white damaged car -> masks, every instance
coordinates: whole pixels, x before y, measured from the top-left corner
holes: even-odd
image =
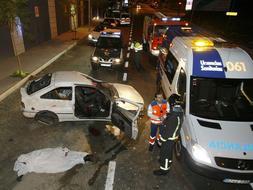
[[[138,134],[137,120],[142,109],[143,109],[144,101],[142,97],[132,86],[116,83],[108,83],[91,77],[82,73],[74,71],[59,71],[51,74],[47,74],[36,80],[29,81],[21,90],[21,102],[23,115],[26,117],[33,118],[47,124],[53,124],[57,122],[68,121],[110,121],[122,130],[130,137],[136,139]]]

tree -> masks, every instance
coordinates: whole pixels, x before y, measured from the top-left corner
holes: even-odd
[[[26,16],[27,18],[27,11],[25,11],[25,7],[27,7],[27,0],[1,0],[0,5],[0,26],[7,25],[9,28],[10,32],[13,32],[16,27],[17,22],[16,21],[17,18],[24,19]],[[19,55],[18,54],[16,55],[18,64],[18,70],[13,74],[16,76],[24,78],[27,74],[28,73],[23,72],[21,68],[21,63]],[[13,42],[13,46],[15,53],[16,51],[16,47],[15,42],[12,38]]]

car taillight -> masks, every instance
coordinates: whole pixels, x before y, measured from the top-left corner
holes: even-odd
[[[21,103],[21,108],[24,109],[25,107],[25,105],[22,101]]]

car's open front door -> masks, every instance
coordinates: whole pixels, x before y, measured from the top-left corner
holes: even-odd
[[[136,139],[138,135],[138,126],[137,121],[141,110],[143,106],[143,105],[138,104],[129,100],[123,99],[122,98],[115,100],[115,102],[113,104],[111,117],[112,123],[123,131],[124,131],[127,136],[133,139]]]

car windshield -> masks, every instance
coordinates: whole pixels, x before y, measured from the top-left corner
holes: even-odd
[[[120,12],[117,12],[107,11],[105,15],[105,17],[112,18],[120,18]]]
[[[131,16],[127,13],[123,13],[122,15],[121,13],[121,18],[129,18]]]
[[[107,96],[112,98],[112,99],[116,97],[118,97],[118,95],[117,91],[113,85],[109,83],[99,80],[96,79],[90,76],[82,74],[82,76],[91,80],[94,86],[95,86],[106,94]]]
[[[115,23],[115,20],[113,19],[106,18],[108,19],[104,19],[103,23],[110,24],[111,23]]]
[[[117,90],[116,90],[112,84],[105,82],[100,82],[102,83],[97,83],[97,88],[98,88],[110,97],[111,97],[111,99],[117,98],[118,96]]]
[[[113,18],[120,18],[120,12],[113,12]]]
[[[50,85],[51,81],[51,78],[52,74],[47,74],[42,77],[36,80],[31,81],[27,88],[27,94],[29,95],[42,89],[43,88],[44,88]]]
[[[253,87],[253,79],[223,79],[205,78],[191,77],[190,96],[190,113],[196,116],[211,119],[229,121],[253,121]]]
[[[97,47],[102,48],[113,48],[117,49],[122,47],[121,42],[121,41],[120,37],[99,37],[98,41],[96,45]]]
[[[157,25],[156,27],[155,25],[154,35],[157,36],[161,36],[166,33],[169,27],[165,25]]]
[[[102,24],[99,25],[94,28],[95,33],[96,32],[99,32],[105,29],[106,26]]]

